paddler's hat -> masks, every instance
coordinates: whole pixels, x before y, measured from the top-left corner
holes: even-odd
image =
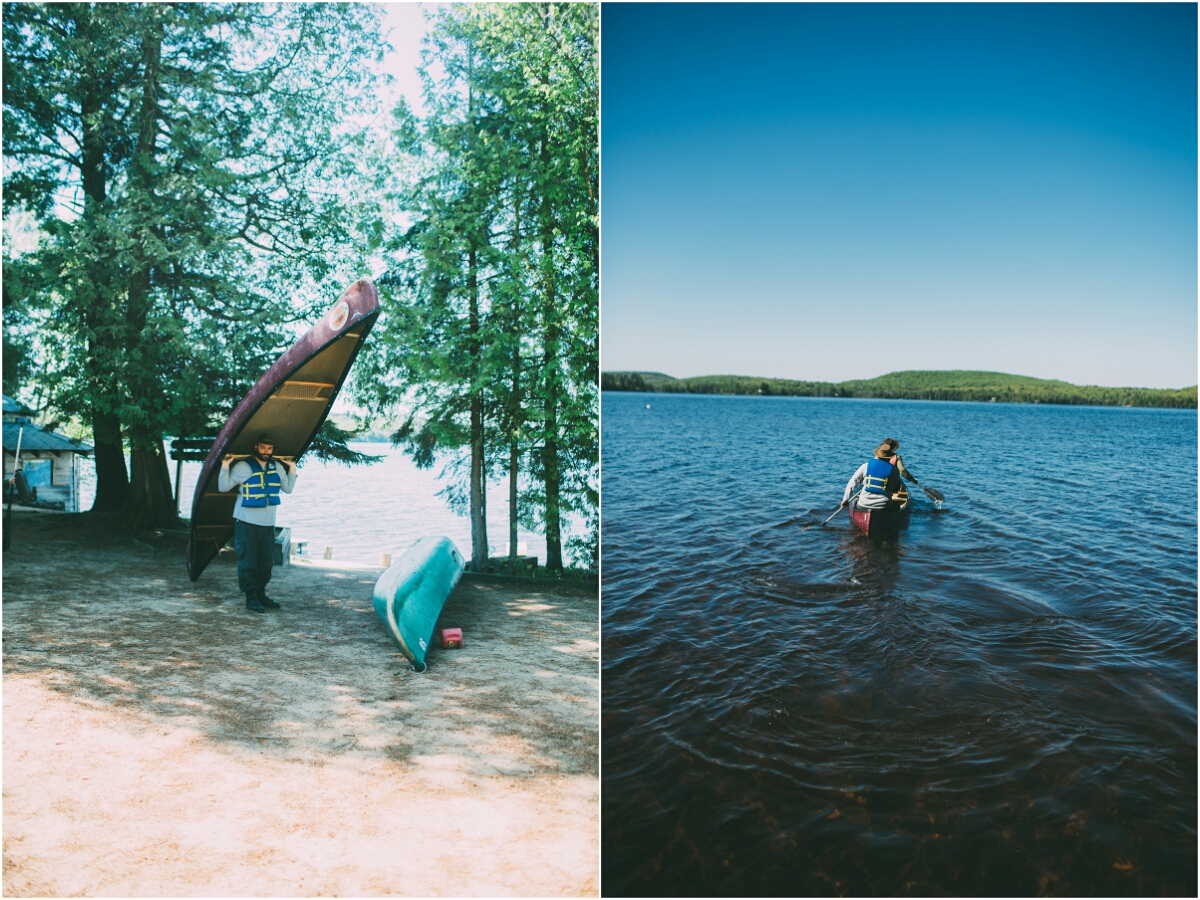
[[[267,444],[274,446],[274,441],[269,432],[263,432],[258,434],[254,441],[254,445],[263,444]]]
[[[899,442],[890,438],[886,438],[874,452],[874,456],[879,459],[889,459],[893,457],[899,446]]]

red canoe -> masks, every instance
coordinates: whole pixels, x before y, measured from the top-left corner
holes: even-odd
[[[871,510],[858,510],[853,503],[848,507],[852,524],[866,534],[894,534],[907,523],[911,509],[911,500],[905,490],[900,507]]]
[[[299,459],[305,452],[330,411],[339,390],[380,310],[376,289],[370,281],[360,280],[351,285],[319,322],[277,360],[235,408],[206,457],[193,500],[186,560],[190,580],[196,580],[233,534],[233,511],[237,491],[218,492],[217,481],[222,458],[227,454],[250,455],[253,438],[263,431],[271,433],[277,457]]]

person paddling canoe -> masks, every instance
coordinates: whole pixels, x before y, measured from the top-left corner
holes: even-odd
[[[273,458],[274,442],[269,434],[261,433],[255,439],[252,456],[234,463],[232,454],[224,457],[218,480],[218,491],[228,491],[239,485],[238,497],[234,507],[234,540],[237,557],[239,589],[246,594],[246,609],[257,613],[279,608],[279,604],[265,594],[265,588],[271,577],[275,536],[274,527],[280,492],[292,493],[297,477],[295,463]]]
[[[856,502],[856,508],[874,510],[878,509],[897,508],[901,505],[893,496],[903,489],[902,478],[918,485],[918,480],[906,467],[897,452],[899,442],[889,437],[874,450],[873,458],[859,467],[847,484],[840,508],[848,505],[852,495],[861,484],[863,488]]]

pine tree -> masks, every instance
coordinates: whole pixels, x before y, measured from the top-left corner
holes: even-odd
[[[597,7],[589,4],[443,6],[437,13],[425,50],[426,119],[418,124],[405,107],[397,111],[395,154],[384,162],[401,175],[395,200],[413,224],[390,244],[392,266],[380,284],[386,312],[378,337],[361,362],[372,374],[361,380],[360,400],[381,413],[405,404],[412,410],[395,436],[421,466],[448,457],[448,499],[472,515],[472,563],[480,567],[488,561],[484,499],[488,475],[508,475],[510,555],[516,555],[518,521],[546,531],[549,568],[562,569],[561,515],[576,510],[594,527],[596,506],[598,337],[598,177],[596,47]],[[584,555],[594,557],[595,528],[584,540]]]
[[[285,325],[312,312],[295,304],[296,294],[334,274],[352,243],[344,182],[354,176],[355,136],[340,125],[369,101],[371,56],[378,57],[375,12],[354,5],[158,4],[13,4],[3,6],[6,213],[16,205],[32,211],[48,237],[22,268],[23,301],[45,311],[40,349],[54,402],[64,412],[90,421],[97,450],[97,511],[118,511],[132,529],[176,522],[162,435],[205,433],[220,421],[287,342]],[[123,444],[129,442],[131,471],[125,469]]]

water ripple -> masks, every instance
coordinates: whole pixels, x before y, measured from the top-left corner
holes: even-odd
[[[659,396],[647,416],[642,396],[604,394],[603,656],[603,859],[605,894],[999,893],[1196,894],[1196,509],[1176,501],[1178,471],[1194,471],[1195,412],[807,399]],[[909,467],[949,499],[938,509],[917,490],[910,525],[894,540],[869,539],[852,531],[845,513],[825,526],[855,465],[886,433],[901,438]],[[979,455],[980,434],[996,451]]]

